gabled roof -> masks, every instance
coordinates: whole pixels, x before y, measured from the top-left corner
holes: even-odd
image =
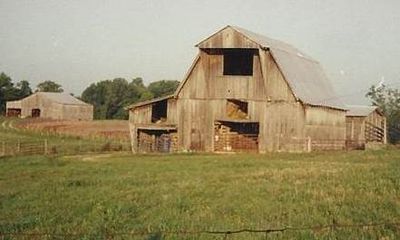
[[[348,112],[347,110],[346,115],[346,116],[363,117],[365,117],[369,115],[376,110],[378,110],[378,107],[376,106],[355,105],[354,105],[347,105]]]
[[[53,101],[61,104],[74,105],[91,105],[89,104],[84,102],[74,97],[69,94],[65,93],[46,92],[37,92],[32,95],[42,96],[49,99]]]
[[[346,110],[344,103],[337,97],[329,80],[325,74],[321,66],[318,62],[287,43],[264,36],[236,26],[228,26],[196,45],[199,46],[213,36],[226,29],[226,28],[230,28],[241,34],[245,37],[258,44],[261,49],[269,49],[283,75],[296,98],[306,104],[317,106],[323,106]]]

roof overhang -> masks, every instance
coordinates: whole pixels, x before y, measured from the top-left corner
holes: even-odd
[[[148,105],[153,104],[157,102],[158,102],[174,98],[174,94],[166,96],[157,98],[156,98],[149,100],[133,104],[125,108],[126,110],[130,110],[131,109]]]

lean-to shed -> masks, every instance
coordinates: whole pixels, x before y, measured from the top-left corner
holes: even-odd
[[[68,94],[64,93],[42,92],[37,92],[27,97],[16,101],[8,101],[6,104],[6,115],[24,118],[29,117],[36,117],[63,120],[93,120],[93,106],[82,101]]]
[[[386,119],[380,109],[375,106],[373,106],[347,105],[348,111],[346,114],[346,131],[347,147],[355,149],[365,149],[368,144],[387,144],[387,134]]]
[[[249,151],[257,152],[278,151],[307,151],[315,149],[345,149],[346,128],[345,119],[346,108],[336,95],[320,64],[309,56],[290,45],[234,26],[227,26],[196,45],[200,51],[177,90],[173,95],[136,104],[129,107],[129,120],[133,152],[144,152],[159,151],[163,152],[182,151],[226,152]]]

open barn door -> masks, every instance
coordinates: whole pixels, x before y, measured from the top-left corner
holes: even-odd
[[[155,152],[164,153],[169,153],[177,151],[177,137],[176,130],[150,129],[138,129],[137,140],[137,146],[138,152],[147,153]]]
[[[241,121],[217,120],[214,125],[215,130],[214,137],[214,151],[219,152],[258,152],[258,148],[259,140],[258,142],[259,132],[259,122]]]

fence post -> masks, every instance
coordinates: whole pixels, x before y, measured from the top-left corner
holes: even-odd
[[[311,146],[311,137],[308,136],[307,139],[307,152],[311,152],[312,149],[311,148],[312,144]]]
[[[46,138],[44,141],[44,155],[47,155],[48,153],[48,141]]]
[[[5,141],[3,141],[2,144],[2,156],[5,156],[6,155],[5,150]]]
[[[17,145],[17,153],[20,153],[21,151],[21,142],[22,141],[18,140]]]

